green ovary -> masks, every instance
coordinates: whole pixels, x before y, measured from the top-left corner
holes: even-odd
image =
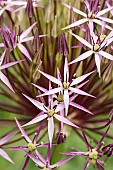
[[[63,102],[64,100],[64,98],[62,94],[59,94],[57,98],[57,99],[59,102]]]
[[[48,111],[48,116],[51,117],[54,115],[54,111],[55,110],[51,109],[49,110]]]
[[[64,89],[68,89],[70,84],[69,82],[63,82],[63,85]]]
[[[106,37],[106,35],[102,34],[100,36],[100,41],[102,42]]]
[[[31,142],[28,144],[28,147],[29,151],[32,151],[36,149],[36,145]]]
[[[91,19],[92,18],[93,20],[94,17],[93,12],[89,12],[88,14],[88,18]]]
[[[89,152],[89,158],[91,159],[91,163],[94,165],[95,164],[98,157],[98,152],[94,149],[93,148],[91,152]]]
[[[50,169],[45,167],[41,170],[48,170]]]
[[[95,44],[94,47],[94,51],[99,51],[97,50],[101,47],[97,44]]]

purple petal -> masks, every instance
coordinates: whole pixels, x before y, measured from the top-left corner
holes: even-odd
[[[101,77],[100,69],[100,65],[101,63],[100,58],[98,53],[95,53],[95,61],[97,68],[98,74],[99,72],[99,77]]]
[[[96,16],[97,17],[98,17],[105,14],[106,13],[113,9],[113,7],[109,7],[109,8],[104,9],[98,12]]]
[[[0,70],[5,69],[10,67],[23,61],[26,61],[24,60],[20,60],[18,61],[12,62],[5,64],[1,66],[0,65]]]
[[[29,122],[24,125],[23,126],[23,127],[37,123],[47,118],[49,116],[46,114],[42,114],[44,115],[38,116],[37,117],[33,119]]]
[[[88,160],[84,166],[83,170],[85,170],[89,167],[90,163],[90,162],[89,158]]]
[[[72,81],[73,82],[69,85],[71,86],[81,83],[81,82],[93,73],[96,71],[92,71],[92,72],[86,74],[79,77]]]
[[[46,162],[42,155],[36,150],[35,151],[35,152],[38,158],[45,164],[46,164]]]
[[[69,105],[69,96],[68,89],[64,89],[64,103],[66,112],[66,116],[67,116]]]
[[[58,85],[62,86],[62,85],[61,81],[54,77],[39,70],[38,70],[41,74],[54,83],[58,84]]]
[[[53,117],[49,118],[48,119],[48,133],[50,145],[51,148],[52,142],[52,141],[54,133],[54,124]]]
[[[14,163],[5,151],[3,151],[0,147],[0,155],[4,158],[10,162],[14,164]]]
[[[37,88],[43,92],[47,92],[48,90],[42,87],[35,84],[31,83],[33,85]]]
[[[74,59],[74,60],[69,63],[70,64],[72,64],[76,62],[81,61],[87,58],[94,53],[91,49],[90,51],[88,51],[82,54],[78,57]]]
[[[0,43],[0,47],[4,47],[4,43]]]
[[[105,17],[98,17],[100,20],[113,24],[113,20]]]
[[[95,23],[101,25],[102,27],[104,23],[102,23],[104,22],[97,19],[93,19],[93,20]],[[110,30],[112,30],[112,27],[111,27],[106,24],[105,27],[106,28]]]
[[[21,41],[22,40],[30,33],[33,28],[37,23],[36,21],[32,26],[31,26],[25,31],[20,35],[20,43]],[[26,3],[27,3],[27,2],[26,1]]]
[[[92,49],[92,45],[84,39],[81,37],[69,31],[70,35],[71,34],[83,44],[91,49]]]
[[[15,118],[16,123],[18,127],[22,134],[22,135],[28,143],[32,142],[29,138],[25,131],[24,130],[21,126],[18,120]]]
[[[82,106],[76,103],[70,102],[70,105],[79,109],[87,113],[92,114],[94,114]]]
[[[72,28],[80,25],[88,21],[88,19],[86,18],[82,19],[81,19],[63,28],[61,29],[63,30]]]
[[[0,67],[2,64],[5,56],[6,50],[5,50],[0,58]]]
[[[69,91],[70,90],[75,93],[82,95],[89,96],[95,98],[95,96],[89,94],[77,88],[69,87]]]
[[[55,114],[56,113],[63,110],[65,108],[64,103],[60,103],[60,105],[59,103],[55,110]]]
[[[78,126],[74,124],[69,120],[64,117],[57,114],[54,114],[54,117],[58,120],[64,123],[74,127],[76,128],[80,128]]]
[[[15,93],[7,77],[0,71],[0,78],[3,83],[10,88],[11,91]]]
[[[31,98],[24,94],[23,95],[32,103],[39,109],[46,113],[48,111],[44,108],[44,104],[36,100]]]
[[[72,8],[74,12],[75,12],[85,17],[87,17],[87,15],[83,12],[75,8],[64,3],[62,3],[63,5],[70,9]]]
[[[27,49],[21,44],[20,43],[17,45],[21,52],[31,61],[32,61],[32,60]]]
[[[106,58],[110,60],[113,60],[113,56],[112,55],[108,53],[103,51],[99,51],[99,54]]]
[[[29,161],[30,157],[28,155],[27,157],[22,168],[22,170],[26,170],[25,169]]]
[[[18,133],[17,132],[13,132],[15,133],[9,134],[1,139],[0,140],[0,146],[6,143],[14,136],[16,136],[14,135]]]

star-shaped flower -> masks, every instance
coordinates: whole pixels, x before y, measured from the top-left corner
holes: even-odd
[[[90,4],[89,3],[88,1],[85,2],[86,6],[86,13],[83,12],[78,9],[75,8],[64,3],[63,3],[66,7],[70,9],[72,8],[74,12],[86,18],[84,18],[79,20],[73,23],[62,29],[63,30],[75,27],[87,22],[88,22],[89,26],[89,27],[91,30],[92,32],[93,30],[93,25],[94,27],[93,23],[94,23],[98,24],[102,26],[103,24],[102,20],[103,21],[110,23],[113,23],[113,20],[102,16],[103,15],[107,13],[108,12],[113,9],[113,7],[109,7],[105,9],[101,10],[103,11],[98,11],[98,5],[97,5],[96,9],[97,7],[96,11],[95,9],[91,9],[92,6],[94,7],[94,4],[93,5],[91,3],[96,3],[93,1],[92,0]],[[108,29],[112,30],[112,28],[110,26],[106,25],[105,27]]]
[[[100,37],[96,36],[95,36],[94,32],[92,36],[93,41],[92,39],[92,44],[91,44],[87,41],[81,37],[71,32],[68,32],[71,34],[76,38],[83,44],[89,48],[90,48],[90,50],[82,54],[78,57],[69,63],[70,64],[72,64],[76,62],[81,61],[87,58],[93,54],[94,54],[96,66],[97,66],[97,70],[99,74],[99,76],[101,75],[100,70],[101,60],[101,56],[102,56],[110,60],[113,60],[113,56],[110,54],[102,50],[104,48],[108,46],[113,40],[113,31],[112,31],[108,34],[107,38],[105,35],[98,36]]]

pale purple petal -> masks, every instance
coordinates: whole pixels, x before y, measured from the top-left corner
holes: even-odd
[[[92,49],[92,45],[84,39],[81,37],[69,31],[70,35],[71,34],[83,44],[91,49]]]
[[[0,43],[0,47],[4,47],[4,43]]]
[[[4,158],[10,162],[14,164],[14,163],[5,151],[3,151],[0,147],[0,155]]]
[[[63,5],[70,9],[72,8],[74,12],[75,12],[85,17],[87,17],[87,15],[83,12],[75,8],[64,3],[62,3]]]
[[[33,25],[32,23],[32,26],[31,26],[25,31],[20,35],[20,43],[21,41],[22,40],[30,33],[33,28],[37,23],[36,21]]]
[[[37,117],[33,119],[29,122],[22,126],[23,127],[37,123],[47,118],[49,116],[46,114],[42,114],[44,115],[37,116]]]
[[[93,19],[93,20],[95,23],[101,25],[102,27],[104,23],[102,23],[104,22],[97,19]],[[112,27],[108,26],[110,25],[105,24],[105,28],[110,29],[108,30],[112,30]]]
[[[39,159],[45,164],[46,164],[46,162],[42,155],[35,149],[35,152]]]
[[[24,150],[22,150],[26,153],[27,157],[28,155],[38,166],[43,167],[46,165],[44,164],[37,158],[30,153]]]
[[[63,30],[72,28],[80,25],[88,21],[88,19],[86,18],[79,20],[61,29]]]
[[[69,90],[73,91],[75,93],[82,95],[89,96],[95,98],[95,96],[89,94],[77,88],[69,87]]]
[[[0,58],[0,68],[2,64],[5,56],[6,50],[5,50]]]
[[[0,70],[5,69],[10,67],[23,61],[25,60],[20,60],[18,61],[12,62],[5,64],[1,66],[0,65]]]
[[[0,78],[3,83],[7,86],[8,86],[11,91],[15,93],[7,77],[0,71]]]
[[[65,107],[66,115],[67,116],[69,105],[69,96],[68,89],[64,89],[64,103]]]
[[[78,126],[73,123],[69,120],[64,117],[57,114],[54,114],[54,117],[58,120],[68,125],[72,126],[76,128],[80,128]]]
[[[92,71],[92,72],[86,74],[79,77],[72,81],[73,82],[69,85],[71,86],[81,83],[81,82],[93,73],[96,71]]]
[[[54,83],[59,85],[62,86],[62,85],[61,81],[54,77],[39,70],[38,70],[41,74]]]
[[[95,62],[97,67],[97,71],[99,74],[99,78],[101,76],[100,67],[101,61],[98,53],[95,53]]]
[[[52,141],[54,133],[54,122],[53,117],[49,117],[51,118],[48,118],[48,133],[50,145],[51,148],[52,142]]]
[[[79,151],[75,152],[61,152],[61,154],[67,155],[71,155],[75,156],[80,155],[87,156],[89,152],[82,152]]]
[[[21,126],[18,120],[15,118],[16,123],[18,127],[22,134],[22,137],[26,138],[25,139],[28,143],[32,142],[24,130]]]
[[[41,91],[43,92],[47,92],[48,90],[42,87],[35,84],[31,83],[33,85]]]
[[[90,162],[89,158],[88,160],[84,166],[83,170],[85,170],[89,167],[90,163]]]
[[[112,55],[108,53],[103,51],[99,51],[99,54],[106,58],[110,60],[113,60],[113,56]]]
[[[20,6],[23,5],[27,5],[27,2],[23,1],[4,1],[1,3],[14,5]]]
[[[65,108],[64,103],[60,103],[60,105],[59,103],[55,110],[55,113],[59,113],[58,112],[63,110]]]
[[[113,24],[113,20],[105,17],[98,17],[99,19],[109,23]]]
[[[68,61],[66,56],[65,58],[64,71],[64,82],[68,82],[69,80],[69,74]]]
[[[72,64],[76,62],[81,61],[87,58],[94,53],[91,49],[90,51],[88,51],[82,54],[78,57],[74,59],[74,60],[69,63],[70,64]]]
[[[83,111],[90,114],[94,114],[82,106],[76,103],[72,102],[70,102],[70,105]]]
[[[31,41],[33,40],[34,36],[30,37],[29,37],[22,39],[21,43]]]
[[[104,9],[98,12],[96,16],[97,17],[98,17],[108,12],[113,9],[113,7],[109,7],[109,8]]]
[[[31,61],[32,61],[32,60],[28,51],[23,45],[19,43],[18,45],[17,45],[21,52]]]
[[[14,136],[16,136],[14,135],[18,133],[17,132],[13,132],[15,133],[9,134],[1,139],[0,140],[0,146],[6,143]]]
[[[44,112],[46,113],[48,111],[44,108],[44,104],[36,100],[31,98],[24,94],[23,94],[26,98],[38,108]]]

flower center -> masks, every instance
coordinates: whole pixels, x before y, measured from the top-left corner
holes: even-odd
[[[68,89],[70,84],[69,82],[63,82],[63,85],[64,89]]]
[[[99,50],[100,46],[97,44],[95,44],[93,48],[95,52]]]
[[[102,42],[106,37],[106,35],[102,34],[100,36],[100,41]]]
[[[95,149],[91,149],[93,150],[89,152],[89,158],[91,159],[91,163],[94,165],[95,164],[98,157],[98,153]]]
[[[31,142],[28,144],[28,147],[29,151],[32,151],[36,149],[36,145]]]
[[[41,170],[49,170],[49,168],[45,167]]]
[[[48,116],[51,117],[54,115],[54,111],[55,110],[51,109],[49,110],[48,111]]]
[[[91,19],[95,18],[94,17],[93,12],[89,12],[88,14],[88,18]]]
[[[64,98],[62,94],[59,94],[57,98],[57,99],[59,102],[63,102],[64,100]]]

